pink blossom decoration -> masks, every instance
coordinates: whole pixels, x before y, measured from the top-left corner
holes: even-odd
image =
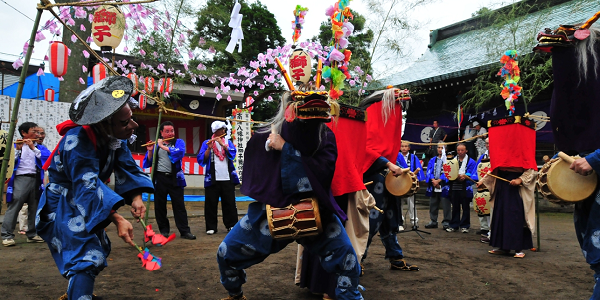
[[[75,21],[71,18],[66,22],[69,26],[73,26],[75,25]]]
[[[221,94],[217,94],[216,97],[217,100],[219,100],[223,97],[222,96]]]
[[[85,58],[89,58],[90,56],[89,52],[87,50],[83,50],[82,52]]]
[[[86,32],[84,31],[86,31],[86,27],[82,24],[80,26],[80,31]]]
[[[39,42],[45,39],[46,38],[42,32],[40,31],[39,30],[36,34],[35,38],[35,42]]]
[[[74,44],[77,40],[77,39],[75,35],[73,35],[71,36],[71,40]]]
[[[21,59],[19,57],[12,65],[15,70],[16,70],[22,67],[23,65],[23,63]]]
[[[258,96],[259,92],[256,90],[253,92],[254,96]]]
[[[81,85],[85,84],[85,82],[80,76],[79,80],[80,84],[83,84]]]
[[[214,47],[212,46],[210,46],[209,49],[209,53],[214,54],[216,53],[216,51]]]
[[[201,88],[199,92],[200,96],[205,96],[206,93],[204,89]]]
[[[146,52],[142,49],[141,48],[139,52],[142,57],[144,57],[146,54]]]
[[[40,76],[45,76],[44,71],[42,68],[39,68],[36,75],[39,77]]]
[[[59,79],[58,80],[62,82],[63,80],[64,82],[64,78],[61,76],[57,78]]]
[[[87,73],[88,71],[87,67],[84,65],[82,65],[82,71],[83,73]]]
[[[228,96],[227,99],[228,102],[231,102],[232,100],[231,96]]]

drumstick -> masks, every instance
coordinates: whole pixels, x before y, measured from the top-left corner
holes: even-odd
[[[153,141],[142,145],[140,146],[143,147],[156,144],[157,143]],[[163,139],[163,141],[166,141],[174,139],[174,137],[170,137],[172,138]]]
[[[487,173],[486,174],[497,179],[499,179],[507,182],[511,182],[511,181],[506,179],[492,174],[492,173],[489,172]]]
[[[415,175],[419,173],[421,170],[420,168],[417,168],[414,172]]]
[[[374,209],[378,211],[382,214],[385,212],[376,206],[373,206],[373,210]]]
[[[369,185],[373,183],[373,181],[368,181],[370,182],[364,183],[365,186]]]
[[[561,151],[561,152],[558,153],[558,156],[566,162],[570,164],[572,164],[575,160],[574,158],[568,155]]]

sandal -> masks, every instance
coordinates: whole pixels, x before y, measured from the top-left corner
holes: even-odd
[[[489,250],[488,253],[498,255],[506,255],[508,252],[504,250],[498,249],[491,249],[493,250]]]
[[[390,260],[390,269],[392,270],[411,271],[418,271],[420,270],[418,266],[414,265],[410,265],[405,262],[404,259],[397,259],[393,260]]]
[[[523,258],[525,257],[525,253],[521,252],[517,253],[513,256],[516,258]]]

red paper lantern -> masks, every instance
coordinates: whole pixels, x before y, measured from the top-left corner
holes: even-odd
[[[170,94],[173,90],[173,79],[171,78],[166,78],[166,92],[165,89],[165,83],[164,85],[165,79],[163,78],[162,77],[159,81],[159,92],[161,92],[161,93],[165,92]]]
[[[44,91],[44,97],[46,101],[50,102],[54,102],[55,100],[55,91],[53,89],[49,88]]]
[[[49,61],[50,71],[54,76],[59,77],[64,76],[67,71],[68,59],[68,55],[69,51],[68,47],[61,42],[55,41],[50,46],[48,56]]]
[[[144,80],[144,89],[147,94],[150,94],[154,92],[155,86],[155,82],[154,78],[150,77],[146,77]]]
[[[139,97],[139,106],[140,110],[144,110],[147,106],[146,96],[143,94],[142,93]]]
[[[94,84],[106,78],[107,76],[107,72],[106,67],[101,63],[97,63],[93,68],[92,72],[93,82]]]
[[[133,73],[131,73],[127,75],[127,79],[128,78],[132,81],[134,85],[134,89],[132,94],[131,95],[132,97],[136,96],[139,92],[138,91],[139,81],[139,77],[135,74]]]

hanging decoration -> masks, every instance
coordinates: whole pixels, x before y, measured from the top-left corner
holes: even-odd
[[[56,101],[55,100],[55,91],[53,89],[49,88],[44,91],[44,97],[45,101],[52,102]]]
[[[242,39],[244,39],[243,32],[241,26],[243,15],[239,13],[241,8],[241,4],[236,0],[236,4],[235,4],[231,14],[231,18],[228,26],[232,28],[231,38],[229,43],[225,50],[230,53],[233,53],[235,46],[239,44],[238,50],[241,54],[242,48]]]
[[[173,84],[174,86],[173,79],[171,78],[164,78],[160,78],[159,83],[159,92],[162,93],[172,93],[173,89]]]
[[[108,74],[107,73],[106,67],[101,63],[99,63],[95,65],[92,70],[92,74],[93,82],[94,84],[106,78]]]
[[[349,44],[348,37],[354,32],[354,27],[349,21],[353,16],[348,5],[350,0],[340,0],[333,6],[329,7],[326,11],[326,15],[329,16],[332,26],[333,45],[324,62],[325,66],[323,69],[323,79],[330,79],[330,97],[337,100],[343,93],[344,81],[351,78],[348,67],[350,59],[352,54],[350,50],[346,49]]]
[[[151,77],[146,77],[144,80],[144,90],[147,94],[151,94],[154,92],[155,88],[155,79]]]
[[[302,7],[301,5],[297,5],[294,11],[293,10],[294,17],[295,17],[293,22],[292,20],[292,29],[294,30],[293,37],[292,37],[294,45],[296,44],[301,34],[301,30],[303,27],[304,22],[304,18],[308,11],[308,8]]]
[[[68,47],[61,42],[56,41],[51,43],[47,56],[48,56],[50,71],[55,77],[60,77],[65,75],[67,71],[68,61],[68,55],[69,51]]]
[[[302,49],[296,49],[292,54],[291,58],[290,56],[289,69],[290,77],[296,82],[307,83],[311,78],[311,71],[312,65],[310,56]]]
[[[505,106],[509,113],[509,116],[513,116],[515,112],[514,102],[517,101],[519,96],[521,95],[522,87],[518,85],[520,78],[520,71],[517,60],[518,56],[517,50],[507,50],[500,60],[504,65],[499,71],[497,75],[504,77],[505,81],[502,86],[501,96],[505,99]]]
[[[133,73],[129,73],[127,76],[133,83],[134,84],[134,88],[132,93],[131,96],[134,97],[139,94],[139,90],[138,92],[139,86],[139,78],[137,74]]]
[[[119,46],[124,34],[125,26],[125,19],[123,13],[116,6],[106,5],[102,5],[94,12],[92,26],[92,36],[95,44],[100,47],[101,51],[111,51]]]
[[[138,103],[139,101],[139,106],[140,110],[144,110],[147,106],[147,104],[146,95],[142,94],[140,94]]]

